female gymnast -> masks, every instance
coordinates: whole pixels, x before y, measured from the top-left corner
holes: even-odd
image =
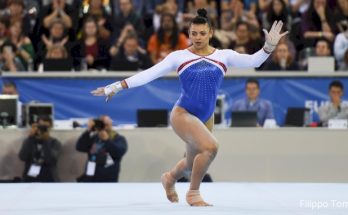
[[[186,143],[186,158],[179,161],[173,169],[163,174],[161,178],[162,183],[169,201],[174,202],[178,202],[178,196],[175,190],[175,182],[185,174],[190,174],[191,181],[189,190],[186,194],[186,200],[189,205],[194,206],[212,206],[206,202],[202,198],[199,190],[201,181],[207,170],[217,153],[218,147],[217,140],[212,134],[214,120],[213,116],[218,90],[228,67],[259,67],[269,56],[276,46],[281,37],[288,33],[286,32],[280,34],[283,23],[279,21],[274,22],[269,33],[264,29],[266,41],[263,48],[252,55],[240,54],[232,50],[218,50],[209,45],[209,40],[213,34],[213,30],[205,9],[198,9],[198,14],[192,21],[189,30],[189,37],[193,45],[184,50],[175,51],[171,53],[159,63],[148,69],[124,80],[113,83],[104,87],[98,88],[91,92],[94,96],[106,96],[106,102],[115,94],[122,90],[137,87],[143,85],[172,71],[177,71],[182,87],[182,92],[171,113],[170,120],[172,126],[177,135]]]

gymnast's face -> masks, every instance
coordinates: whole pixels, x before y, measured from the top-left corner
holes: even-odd
[[[197,50],[206,48],[209,44],[209,38],[210,40],[213,34],[213,30],[207,25],[209,24],[193,24],[190,26],[189,33],[189,37],[195,49],[197,49]]]

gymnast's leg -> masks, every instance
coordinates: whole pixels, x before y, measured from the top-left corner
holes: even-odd
[[[191,149],[187,149],[186,152],[186,157],[180,160],[173,169],[163,174],[161,177],[162,184],[165,190],[166,190],[166,194],[169,201],[173,202],[177,202],[179,201],[178,196],[175,190],[175,186],[174,186],[177,180],[183,177],[185,173],[190,175],[190,174],[192,170],[193,156],[190,155],[195,154],[189,150]],[[192,160],[191,165],[187,165],[188,163],[187,159],[188,160],[187,156],[190,157],[189,160]]]
[[[200,184],[210,164],[215,157],[217,150],[217,143],[216,138],[212,135],[210,131],[199,119],[192,115],[182,108],[178,107],[175,107],[172,112],[171,120],[172,126],[177,134],[186,142],[187,146],[187,154],[186,163],[183,161],[179,162],[177,166],[183,167],[178,169],[181,175],[185,169],[189,170],[192,168],[191,180],[190,189],[187,194],[186,199],[188,203],[192,206],[210,206],[201,197],[199,191]],[[212,128],[212,124],[211,121],[209,127]]]

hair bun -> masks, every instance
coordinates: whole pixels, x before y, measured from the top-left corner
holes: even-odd
[[[206,9],[202,8],[200,9],[198,9],[197,12],[198,16],[200,16],[206,18],[207,18],[207,13]]]

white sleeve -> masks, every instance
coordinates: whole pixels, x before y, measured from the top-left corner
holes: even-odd
[[[138,73],[124,80],[128,84],[128,88],[132,88],[140,86],[148,83],[168,73],[176,70],[176,66],[175,61],[176,61],[175,57],[177,52],[172,52],[160,62],[148,69]]]
[[[343,60],[346,49],[345,48],[346,44],[345,43],[345,37],[343,33],[341,33],[337,35],[334,43],[334,54],[337,61],[341,61]]]
[[[244,68],[247,67],[259,67],[263,63],[266,61],[270,54],[267,54],[262,48],[257,52],[251,55],[247,54],[242,54],[235,52],[237,51],[230,50],[226,50],[227,58],[227,66],[230,67]]]

